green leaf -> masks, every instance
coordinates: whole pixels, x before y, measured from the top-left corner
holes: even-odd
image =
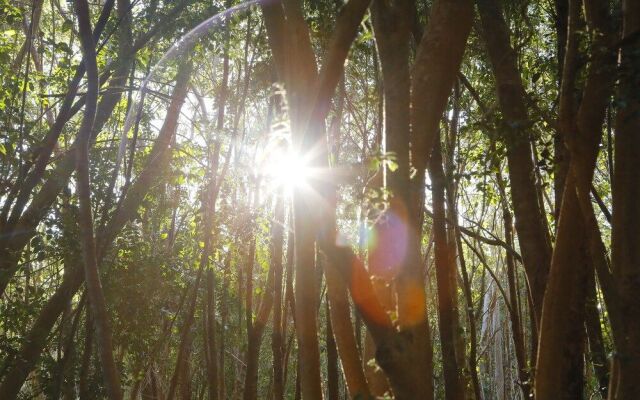
[[[388,159],[386,163],[388,168],[391,172],[394,172],[398,169],[398,165],[395,161],[389,160]]]
[[[68,20],[65,20],[61,28],[63,32],[67,32],[71,31],[72,27],[72,21]]]
[[[68,54],[73,54],[73,52],[67,43],[63,42],[60,42],[55,45],[56,49]]]
[[[380,168],[379,167],[380,162],[378,158],[374,157],[369,159],[368,168],[371,171],[376,171]]]

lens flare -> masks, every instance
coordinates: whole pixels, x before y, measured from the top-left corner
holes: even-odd
[[[369,233],[368,247],[369,249],[369,269],[372,274],[388,281],[393,280],[400,272],[405,260],[408,246],[409,236],[409,228],[404,210],[390,209],[385,213],[384,217],[374,225]]]

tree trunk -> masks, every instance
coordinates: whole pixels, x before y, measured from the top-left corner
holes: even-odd
[[[624,330],[618,337],[623,338],[616,343],[617,348],[615,361],[618,372],[615,383],[613,373],[611,387],[617,389],[609,395],[611,400],[631,399],[640,393],[640,380],[637,375],[640,370],[640,284],[640,199],[640,115],[640,100],[638,96],[640,69],[640,55],[638,51],[638,32],[640,28],[640,3],[632,0],[624,0],[623,5],[623,41],[621,57],[619,91],[617,95],[619,107],[616,119],[615,132],[615,155],[613,187],[612,262],[615,284],[620,296],[620,312],[625,318]]]
[[[514,351],[518,369],[518,384],[522,391],[524,399],[528,399],[531,395],[532,386],[530,368],[527,361],[525,346],[525,338],[522,325],[521,310],[519,304],[519,289],[517,279],[516,263],[512,253],[506,250],[505,255],[507,277],[509,296],[508,300],[511,305],[509,312],[513,343],[514,343]],[[509,246],[514,247],[513,228],[513,218],[509,209],[503,178],[501,172],[496,172],[496,179],[498,188],[501,198],[505,241]],[[535,336],[532,340],[538,340]]]
[[[273,400],[284,400],[284,372],[283,368],[284,354],[283,328],[285,328],[284,319],[282,313],[283,304],[282,300],[283,288],[283,273],[282,262],[272,265],[274,277],[273,312],[272,343],[273,365]],[[280,222],[284,225],[284,221]]]
[[[335,340],[333,334],[329,308],[328,295],[325,300],[326,308],[325,307],[327,319],[326,332],[327,370],[327,400],[339,400],[339,386],[338,363],[338,357]]]
[[[456,266],[459,261],[460,273],[462,280],[462,290],[464,296],[469,335],[469,354],[468,361],[465,361],[465,347],[463,331],[458,317],[454,321],[454,332],[456,332],[456,353],[458,365],[465,365],[469,368],[464,376],[465,386],[473,387],[473,399],[482,400],[481,388],[477,371],[477,354],[476,323],[473,306],[471,282],[469,278],[460,231],[457,224],[447,224],[448,240],[451,246],[450,259],[450,265]],[[446,141],[447,145],[446,158],[444,162],[444,171],[447,212],[446,216],[449,221],[458,221],[457,198],[457,187],[455,179],[454,160],[458,138],[458,129],[460,109],[460,89],[457,82],[454,87],[453,104],[453,112]],[[456,269],[454,267],[450,278],[453,292],[457,293],[456,289],[458,277]],[[459,307],[456,294],[453,298],[455,314],[459,315]]]
[[[528,364],[525,349],[525,340],[522,325],[520,310],[518,303],[519,302],[518,293],[519,289],[517,283],[516,276],[515,261],[511,252],[506,252],[507,275],[509,295],[509,301],[512,307],[510,314],[510,320],[516,360],[518,367],[518,383],[522,391],[524,400],[530,397],[532,388],[531,379],[530,368]],[[503,207],[503,212],[505,235],[505,239],[508,244],[513,245],[512,220],[511,214],[507,207]]]
[[[192,334],[191,331],[194,320],[199,288],[204,268],[202,263],[198,270],[197,274],[184,319],[181,329],[180,340],[174,370],[170,381],[166,399],[173,400],[179,387],[184,389],[185,382],[184,377],[187,372],[191,349]]]
[[[210,258],[214,248],[214,229],[213,224],[215,216],[217,196],[219,192],[216,187],[221,186],[225,177],[223,171],[218,178],[220,151],[220,144],[217,140],[214,144],[213,152],[210,157],[209,177],[203,194],[202,209],[202,215],[204,222],[204,228],[202,234],[202,238],[204,245],[201,256],[200,267],[207,269],[206,293],[206,302],[204,319],[206,324],[205,333],[205,344],[208,388],[209,400],[216,400],[218,393],[218,373],[217,364],[218,360],[216,343],[215,338],[216,334],[215,329],[215,273],[210,264]]]
[[[246,369],[244,395],[244,400],[257,400],[258,368],[259,356],[263,335],[273,304],[274,279],[276,270],[282,270],[283,245],[284,237],[284,206],[282,197],[277,197],[274,216],[274,221],[271,228],[272,235],[271,244],[271,265],[269,269],[268,275],[259,309],[255,321],[251,326],[248,337],[248,346],[246,360]]]
[[[326,279],[329,320],[331,324],[332,335],[335,340],[340,358],[345,379],[350,398],[355,398],[359,396],[366,398],[371,395],[369,389],[362,365],[362,361],[357,348],[357,341],[354,332],[351,320],[351,313],[347,290],[345,283],[340,275],[333,266],[326,266],[324,270]],[[331,263],[330,258],[324,264]]]
[[[119,373],[113,357],[113,350],[111,332],[108,313],[99,274],[93,223],[89,169],[89,146],[95,118],[98,97],[99,83],[95,44],[92,35],[89,8],[87,0],[75,0],[75,11],[78,18],[79,33],[84,62],[87,72],[87,94],[85,98],[85,110],[78,134],[77,153],[76,157],[77,191],[79,206],[79,215],[78,222],[82,239],[82,251],[86,285],[89,301],[94,319],[98,347],[107,394],[111,400],[121,400],[122,396]]]
[[[535,181],[535,169],[531,147],[530,127],[531,123],[528,116],[526,96],[517,64],[517,55],[510,44],[510,34],[497,0],[477,0],[482,26],[482,32],[494,73],[498,97],[503,115],[505,119],[503,126],[514,210],[516,231],[518,235],[524,265],[530,286],[535,318],[535,329],[532,333],[532,352],[535,348],[535,342],[542,312],[542,305],[551,259],[551,247],[544,207],[538,200],[540,196]]]
[[[451,265],[449,253],[451,251],[447,238],[445,219],[445,183],[439,142],[436,142],[430,164],[433,198],[433,210],[434,214],[433,221],[435,253],[436,276],[438,291],[438,306],[440,341],[442,349],[444,381],[446,400],[462,400],[466,397],[460,367],[457,362],[454,328],[454,319],[458,319],[457,310],[453,304],[454,289],[451,285],[451,268],[455,273],[455,265]]]
[[[226,360],[225,354],[226,348],[226,328],[228,321],[228,302],[229,290],[228,288],[230,283],[231,255],[227,254],[224,266],[224,270],[222,290],[222,297],[220,307],[221,321],[221,325],[223,328],[220,332],[219,372],[219,381],[218,399],[226,399],[226,368],[225,370]]]
[[[205,314],[206,328],[205,330],[207,343],[205,347],[207,351],[207,369],[208,395],[210,400],[217,400],[219,382],[218,381],[218,371],[217,367],[218,359],[218,353],[216,344],[215,317],[215,282],[214,271],[210,269],[207,272],[207,282],[206,286],[207,290]],[[224,352],[224,347],[220,349]]]
[[[546,295],[550,300],[545,302],[539,342],[535,386],[536,399],[573,399],[582,398],[584,381],[583,376],[584,324],[588,275],[594,272],[589,270],[587,241],[584,224],[575,192],[575,181],[571,174],[567,179],[563,197],[557,238],[552,263],[552,267]]]
[[[612,39],[608,7],[602,3],[586,0],[585,13],[592,36],[592,53],[578,113],[574,114],[573,93],[566,90],[573,87],[575,78],[572,64],[575,60],[577,42],[575,38],[580,6],[573,0],[570,4],[569,37],[564,68],[560,107],[560,126],[571,157],[562,201],[559,225],[543,310],[535,385],[535,395],[540,400],[552,398],[572,399],[582,395],[584,323],[589,275],[593,273],[588,257],[594,259],[599,256],[594,253],[595,232],[597,228],[590,197],[593,175],[600,144],[606,107],[612,90],[613,78],[614,56],[610,49]]]
[[[92,352],[93,354],[93,324],[91,316],[90,307],[86,307],[85,316],[85,337],[83,353],[81,364],[81,369],[79,375],[79,400],[89,400],[89,393],[88,380],[90,371]]]
[[[588,291],[587,296],[585,324],[589,347],[589,358],[594,369],[597,384],[597,388],[603,399],[607,399],[609,379],[609,368],[600,318],[600,314],[598,308],[598,301],[596,287],[595,277],[592,273],[588,278]]]

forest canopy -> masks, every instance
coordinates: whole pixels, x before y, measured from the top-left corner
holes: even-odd
[[[640,7],[638,0],[92,0],[0,0],[0,399],[108,399],[112,400],[237,399],[396,399],[400,400],[577,399],[633,400],[640,397]]]

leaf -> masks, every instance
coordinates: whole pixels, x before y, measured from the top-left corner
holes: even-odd
[[[368,165],[368,169],[371,171],[376,171],[380,168],[379,167],[380,162],[378,158],[372,157],[374,158],[370,158]]]
[[[394,161],[390,160],[387,160],[386,164],[388,168],[391,172],[395,172],[398,168],[398,164]]]
[[[165,239],[168,237],[168,233],[164,232],[166,233],[162,233],[160,236],[160,238],[164,240]]]
[[[66,32],[71,31],[72,27],[72,21],[68,20],[65,20],[61,28],[62,32]]]
[[[73,52],[67,43],[63,42],[60,42],[55,45],[55,47],[56,49],[61,51],[70,55],[74,53]]]

